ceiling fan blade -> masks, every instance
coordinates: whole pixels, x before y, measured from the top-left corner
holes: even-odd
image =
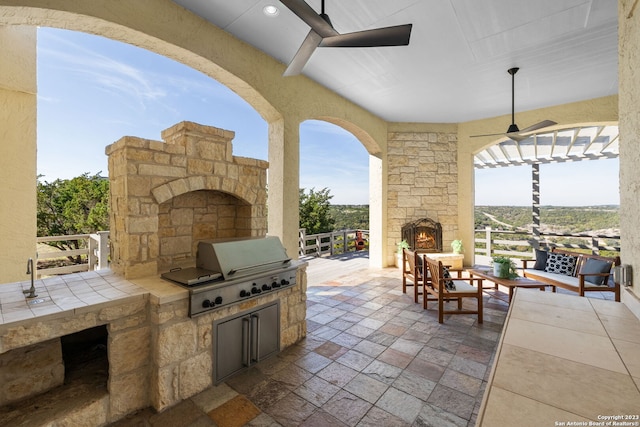
[[[403,46],[409,44],[412,24],[405,24],[403,25],[379,28],[331,36],[325,36],[320,44],[320,47],[368,47],[391,46]]]
[[[536,131],[551,126],[558,124],[553,121],[549,120],[545,120],[540,122],[526,128],[518,132],[508,132],[504,135],[515,141],[519,142],[528,138]]]
[[[514,141],[519,142],[529,138],[529,136],[520,134],[521,133],[508,133],[504,134],[506,136],[510,139]]]
[[[339,33],[312,8],[308,4],[302,0],[281,0],[282,3],[308,25],[318,34],[322,37],[329,37],[338,35]]]
[[[291,61],[282,76],[290,76],[300,74],[300,73],[308,61],[311,56],[322,40],[321,36],[311,29]]]
[[[475,135],[471,135],[469,136],[473,138],[476,137],[480,137],[497,136],[501,136],[506,135],[503,133],[496,133],[492,134],[487,134]]]
[[[540,122],[519,131],[520,134],[531,132],[544,128],[558,124],[556,122],[549,120],[544,120]]]

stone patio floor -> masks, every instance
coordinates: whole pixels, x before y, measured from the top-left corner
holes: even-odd
[[[364,270],[308,287],[308,334],[306,339],[219,385],[210,388],[161,413],[146,409],[119,421],[112,426],[223,426],[474,426],[494,354],[508,308],[507,304],[485,295],[484,324],[478,325],[476,315],[446,316],[444,324],[438,324],[436,309],[422,310],[422,304],[413,303],[413,290],[403,295],[399,269],[390,268],[381,270]]]

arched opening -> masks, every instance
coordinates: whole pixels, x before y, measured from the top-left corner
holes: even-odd
[[[133,45],[81,32],[41,27],[38,31],[38,173],[46,179],[71,178],[86,172],[107,174],[107,160],[103,148],[124,136],[133,136],[157,141],[162,130],[185,120],[234,131],[234,155],[267,160],[268,125],[252,106],[219,82],[197,70],[166,57]]]
[[[357,256],[366,262],[369,239],[369,157],[363,144],[351,133],[340,126],[320,120],[307,120],[300,125],[300,185],[304,206],[301,210],[300,225],[303,229],[300,236],[300,255],[326,255]],[[311,211],[312,204],[318,208]]]
[[[594,123],[569,126],[555,126],[517,141],[506,139],[485,148],[475,155],[475,218],[476,239],[481,241],[476,249],[476,262],[487,263],[495,255],[526,257],[526,253],[541,246],[556,246],[586,250],[593,253],[619,251],[619,144],[617,123]],[[502,240],[501,244],[493,244],[492,240]]]
[[[300,169],[300,187],[305,188],[318,188],[329,187],[333,196],[332,204],[349,205],[364,205],[369,203],[369,179],[368,154],[366,148],[353,134],[339,126],[319,120],[307,120],[301,124],[300,133],[301,148]]]

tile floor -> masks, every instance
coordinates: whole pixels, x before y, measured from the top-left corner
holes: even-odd
[[[508,308],[507,303],[485,296],[484,323],[480,326],[475,315],[447,316],[443,325],[438,324],[436,310],[424,311],[420,305],[413,302],[413,291],[402,295],[400,274],[396,268],[380,270],[367,270],[308,288],[308,334],[306,339],[220,385],[209,389],[161,413],[145,410],[115,423],[116,427],[135,426],[372,426],[474,426],[497,344]]]

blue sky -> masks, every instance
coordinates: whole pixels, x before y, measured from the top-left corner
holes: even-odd
[[[545,164],[540,165],[540,205],[569,206],[619,205],[619,163],[617,158],[603,160]],[[532,172],[530,166],[518,166],[514,167],[476,170],[475,174],[476,196],[475,205],[503,205],[530,206],[532,202]]]
[[[88,34],[41,27],[38,32],[38,173],[47,181],[72,178],[83,173],[108,175],[105,147],[126,135],[159,140],[161,131],[183,120],[191,121],[234,131],[233,150],[235,155],[267,160],[267,125],[252,107],[230,90],[203,74],[171,60],[136,47]],[[368,204],[368,153],[355,137],[341,128],[322,121],[308,121],[301,125],[300,186],[304,188],[330,188],[334,204]],[[576,170],[565,164],[556,171],[544,164],[541,172],[543,203],[556,205],[617,204],[617,160],[582,162]],[[530,167],[518,167],[476,172],[476,205],[530,205]],[[594,181],[584,194],[579,194],[585,179]],[[571,178],[572,187],[570,192],[563,187],[567,177]],[[545,189],[547,179],[557,180]],[[501,191],[493,190],[498,183]]]

